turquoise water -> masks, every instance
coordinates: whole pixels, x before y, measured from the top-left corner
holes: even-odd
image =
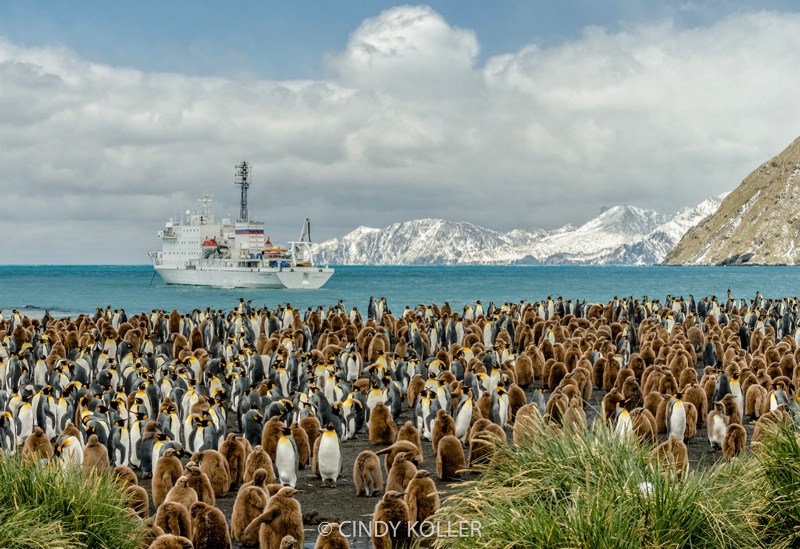
[[[550,296],[604,302],[615,296],[663,298],[668,294],[700,297],[714,295],[724,296],[729,287],[735,297],[752,298],[759,289],[766,297],[800,296],[800,270],[796,267],[657,267],[599,266],[450,266],[435,267],[389,266],[360,266],[340,267],[325,287],[319,290],[268,290],[228,289],[165,285],[150,266],[0,266],[0,310],[22,309],[30,316],[38,315],[48,308],[56,316],[74,316],[79,313],[92,313],[96,307],[124,308],[129,314],[156,309],[187,311],[197,308],[231,309],[240,297],[253,301],[254,306],[273,308],[289,301],[294,307],[329,306],[343,299],[347,308],[355,306],[366,312],[370,295],[385,296],[391,309],[398,313],[404,307],[448,301],[454,307],[460,308],[479,299],[486,303],[534,301]]]

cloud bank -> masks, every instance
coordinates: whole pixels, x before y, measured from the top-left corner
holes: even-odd
[[[244,159],[253,165],[249,213],[266,221],[268,234],[277,242],[298,237],[303,217],[311,217],[315,241],[342,236],[359,225],[383,227],[398,221],[427,217],[466,221],[498,230],[536,226],[548,228],[585,221],[607,205],[630,204],[669,213],[735,187],[752,169],[787,146],[798,135],[800,74],[795,69],[800,43],[800,15],[766,12],[741,13],[705,26],[685,30],[668,21],[627,27],[617,32],[588,26],[579,39],[548,47],[532,44],[478,64],[480,45],[473,31],[454,27],[428,6],[395,7],[363,22],[351,35],[346,48],[325,58],[328,76],[317,81],[268,81],[194,77],[89,63],[65,47],[25,48],[0,38],[0,263],[147,263],[147,250],[160,246],[155,234],[169,217],[194,206],[204,190],[214,191],[216,213],[238,213],[238,189],[233,185],[235,164]]]

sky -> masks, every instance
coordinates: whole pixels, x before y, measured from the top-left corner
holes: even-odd
[[[196,207],[203,192],[213,192],[216,216],[239,213],[239,191],[234,182],[234,165],[244,160],[252,164],[249,216],[266,222],[266,233],[275,244],[298,238],[304,218],[310,218],[315,242],[341,237],[361,226],[380,228],[412,219],[437,218],[468,222],[498,231],[583,224],[609,205],[629,204],[669,214],[734,188],[751,172],[800,136],[800,5],[789,0],[684,2],[637,0],[440,1],[421,4],[351,1],[134,2],[3,0],[0,13],[0,264],[147,264],[147,250],[161,249],[157,233],[169,218]]]

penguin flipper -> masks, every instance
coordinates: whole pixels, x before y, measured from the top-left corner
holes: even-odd
[[[119,450],[121,453],[121,463],[119,464],[123,464],[126,463],[126,457],[127,459],[126,452],[126,447],[119,441],[118,440],[115,444],[115,450]]]
[[[46,409],[45,412],[45,418],[50,418],[53,426],[55,429],[56,421],[56,416],[53,412],[52,410]]]
[[[280,515],[280,511],[274,508],[273,510],[265,512],[253,519],[246,529],[243,537],[248,538],[252,538],[255,533],[256,539],[261,523],[268,523],[273,521]]]

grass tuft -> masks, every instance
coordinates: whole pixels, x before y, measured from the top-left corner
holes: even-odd
[[[18,456],[0,456],[0,541],[0,547],[34,547],[41,548],[60,547],[133,549],[141,546],[143,523],[130,512],[126,495],[120,490],[111,475],[84,475],[80,469],[65,470],[57,463],[40,463],[29,459],[24,461]]]
[[[752,482],[757,485],[759,493],[764,501],[764,533],[769,544],[774,547],[800,547],[800,435],[791,424],[779,422],[764,426],[763,437],[751,446],[757,465],[750,474],[754,478]]]
[[[462,484],[459,490],[445,501],[439,514],[433,519],[441,524],[462,521],[479,521],[480,537],[438,539],[433,542],[435,547],[496,549],[528,546],[581,548],[702,547],[755,547],[762,515],[753,500],[750,487],[740,481],[746,467],[744,458],[703,471],[692,471],[676,481],[676,474],[651,461],[652,446],[620,438],[602,422],[596,421],[585,427],[561,429],[541,423],[529,426],[518,446],[497,442],[493,459],[479,467],[480,478]]]

